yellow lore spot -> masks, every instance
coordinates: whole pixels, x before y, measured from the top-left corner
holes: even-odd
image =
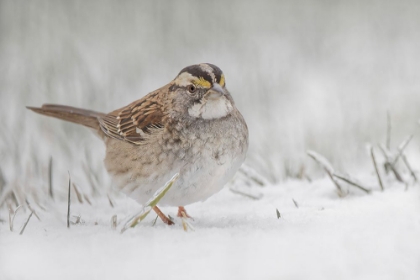
[[[225,83],[225,79],[224,74],[222,74],[220,80],[219,84],[223,87],[224,87]]]
[[[193,82],[194,84],[203,88],[209,88],[211,87],[211,83],[203,78],[204,77],[199,77],[199,78],[194,80]]]

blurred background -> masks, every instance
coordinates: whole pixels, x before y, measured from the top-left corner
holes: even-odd
[[[53,158],[57,184],[66,184],[67,170],[82,180],[87,164],[97,175],[96,180],[109,185],[109,180],[103,168],[104,146],[88,129],[37,115],[27,110],[25,106],[39,106],[45,103],[57,103],[107,112],[123,106],[168,83],[186,65],[208,62],[218,65],[225,73],[227,86],[248,123],[250,132],[250,147],[247,163],[274,183],[299,174],[302,170],[314,177],[319,170],[306,154],[308,148],[324,155],[339,169],[373,171],[366,148],[369,143],[385,143],[388,111],[392,124],[391,147],[395,148],[409,134],[416,135],[406,155],[420,168],[418,145],[420,109],[420,0],[348,1],[60,1],[1,1],[0,6],[0,167],[6,181],[24,184],[42,184],[46,180],[49,157]]]

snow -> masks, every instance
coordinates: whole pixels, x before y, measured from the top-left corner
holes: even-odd
[[[73,198],[71,215],[81,215],[83,223],[66,228],[66,202],[58,202],[48,205],[46,211],[36,209],[42,221],[38,221],[33,215],[23,235],[19,235],[20,228],[27,219],[29,211],[16,214],[14,233],[9,231],[6,211],[0,212],[0,218],[5,221],[0,224],[0,279],[222,279],[420,279],[420,193],[419,186],[411,186],[407,189],[401,184],[388,185],[384,193],[377,190],[368,195],[355,190],[342,199],[337,196],[333,185],[327,178],[315,180],[311,183],[304,181],[288,181],[281,184],[259,188],[264,197],[256,201],[233,193],[227,188],[204,202],[186,207],[189,214],[194,217],[194,231],[184,232],[180,220],[176,220],[176,226],[166,226],[160,220],[152,227],[155,215],[151,214],[135,228],[121,234],[119,230],[126,219],[142,207],[127,197],[116,197],[113,209],[106,198],[97,198],[92,205],[80,204]],[[111,228],[111,218],[114,214],[118,216],[118,226],[116,230]],[[177,208],[165,207],[163,211],[175,218]],[[277,220],[276,209],[281,213],[281,218]],[[298,203],[298,207],[294,206],[293,199]]]

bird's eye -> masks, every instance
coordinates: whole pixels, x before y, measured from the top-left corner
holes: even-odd
[[[187,88],[190,93],[194,93],[197,89],[197,87],[196,86],[191,84],[191,86],[190,84]]]

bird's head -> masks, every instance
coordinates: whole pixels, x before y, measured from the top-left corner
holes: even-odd
[[[212,64],[204,63],[186,67],[180,71],[176,78],[172,81],[171,91],[176,93],[176,100],[183,105],[185,110],[187,110],[190,117],[195,118],[200,118],[208,120],[222,118],[230,114],[234,105],[232,97],[226,88],[225,78],[223,72],[216,66]]]

